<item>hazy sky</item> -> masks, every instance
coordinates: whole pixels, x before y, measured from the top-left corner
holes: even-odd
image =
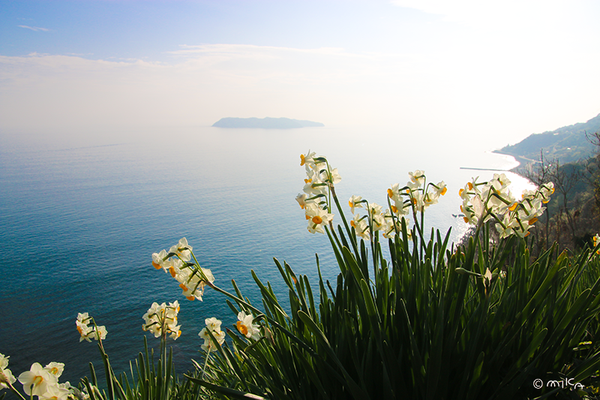
[[[331,126],[397,127],[405,133],[417,128],[449,133],[461,140],[486,140],[493,146],[517,142],[529,134],[587,120],[600,113],[600,1],[506,0],[284,1],[184,1],[88,0],[0,1],[0,131],[79,129],[86,126],[207,126],[224,117],[286,117],[319,121]]]

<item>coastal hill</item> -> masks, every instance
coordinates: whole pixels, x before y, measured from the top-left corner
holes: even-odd
[[[562,164],[568,163],[591,157],[596,152],[595,146],[588,140],[587,135],[600,131],[600,114],[584,123],[578,123],[560,128],[552,131],[536,134],[532,134],[522,141],[514,145],[510,145],[496,151],[496,153],[507,154],[515,157],[523,165],[540,160],[540,151],[543,150],[544,156],[550,159],[559,159]]]
[[[256,118],[239,118],[227,117],[221,119],[212,125],[213,127],[230,128],[252,128],[275,129],[285,129],[309,127],[324,127],[322,123],[304,120],[300,120],[285,118],[271,118],[267,117],[262,119]]]

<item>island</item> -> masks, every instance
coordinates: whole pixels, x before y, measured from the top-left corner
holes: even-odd
[[[228,128],[251,128],[274,129],[286,129],[310,127],[324,127],[323,123],[304,120],[299,120],[287,118],[272,118],[268,117],[260,119],[261,118],[243,118],[227,117],[221,119],[212,125],[213,127]]]

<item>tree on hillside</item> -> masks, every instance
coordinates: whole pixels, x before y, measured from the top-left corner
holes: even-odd
[[[598,216],[600,209],[600,131],[590,134],[586,134],[587,139],[595,146],[596,150],[594,158],[595,163],[588,163],[587,169],[589,174],[589,182],[594,189],[594,196],[597,214]]]
[[[559,194],[560,198],[559,214],[557,230],[557,241],[560,242],[558,235],[560,235],[562,215],[566,216],[566,224],[571,235],[570,241],[575,245],[577,237],[577,225],[576,220],[580,214],[579,210],[573,207],[577,205],[569,201],[570,194],[583,178],[583,175],[578,168],[563,166],[562,169],[558,160],[550,170],[549,178],[554,183],[555,191]]]
[[[556,162],[550,162],[544,157],[543,150],[540,150],[540,159],[539,163],[529,165],[530,168],[527,168],[524,173],[525,177],[539,187],[544,184],[551,182],[550,177],[552,173],[553,166]],[[545,231],[543,235],[539,234],[537,236],[537,247],[547,249],[549,248],[549,238],[550,216],[551,214],[549,208],[544,215],[546,220],[544,228]]]

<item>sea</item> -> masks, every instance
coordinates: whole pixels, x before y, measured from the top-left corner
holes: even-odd
[[[237,316],[229,309],[224,296],[207,288],[203,301],[187,301],[172,276],[151,266],[151,255],[186,237],[202,267],[211,269],[217,286],[232,292],[232,279],[256,307],[261,308],[260,296],[251,274],[252,269],[263,282],[270,282],[282,304],[287,304],[288,293],[272,258],[287,262],[297,274],[307,275],[313,285],[317,283],[316,253],[319,257],[324,279],[335,280],[339,272],[326,235],[309,233],[303,213],[294,197],[303,190],[305,172],[300,163],[300,154],[312,151],[327,158],[343,179],[335,188],[343,206],[353,194],[385,206],[387,188],[395,183],[406,184],[409,171],[424,170],[429,182],[445,181],[449,192],[426,212],[425,229],[451,230],[451,241],[458,241],[468,228],[460,216],[458,191],[474,176],[484,181],[519,164],[511,157],[493,153],[475,137],[458,140],[450,134],[399,129],[328,127],[276,130],[178,126],[143,128],[88,128],[34,132],[0,131],[0,252],[2,256],[0,288],[0,353],[10,357],[8,367],[16,377],[37,361],[43,365],[54,361],[66,364],[61,380],[76,385],[83,376],[90,376],[90,361],[101,374],[102,364],[96,343],[81,342],[75,324],[76,314],[86,312],[109,331],[104,345],[116,373],[126,372],[143,348],[144,334],[152,348],[157,349],[160,341],[142,330],[142,316],[153,303],[180,301],[181,337],[167,342],[173,351],[176,371],[182,374],[192,368],[191,359],[202,360],[200,332],[209,316],[223,320],[223,327],[233,328]],[[519,192],[531,184],[519,175],[505,172],[513,182],[513,191]]]

